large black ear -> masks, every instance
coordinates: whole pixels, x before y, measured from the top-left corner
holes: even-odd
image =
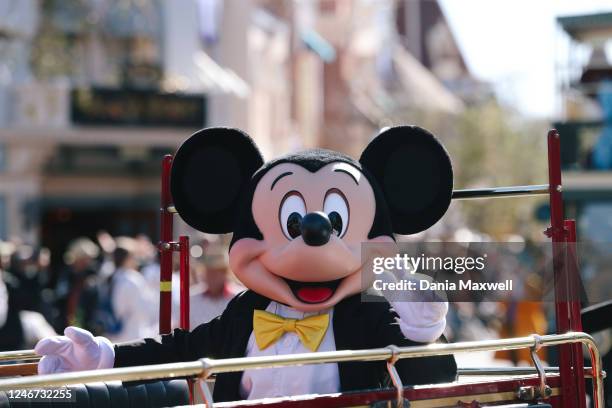
[[[232,231],[242,191],[246,188],[253,173],[263,165],[263,159],[253,140],[246,134],[240,130],[228,128],[208,128],[196,132],[180,146],[175,155],[172,166],[170,186],[174,205],[181,218],[188,224],[198,230],[209,233],[227,233]]]
[[[384,130],[369,144],[361,155],[360,162],[374,177],[383,191],[389,211],[394,232],[400,234],[412,234],[425,230],[434,224],[444,215],[450,204],[453,186],[453,175],[451,162],[448,154],[442,144],[427,130],[414,126],[399,126]]]

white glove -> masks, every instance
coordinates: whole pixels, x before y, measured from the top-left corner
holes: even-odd
[[[420,290],[410,291],[406,290],[399,294],[395,293],[391,300],[387,299],[399,317],[398,321],[401,331],[407,339],[417,342],[429,343],[437,340],[442,334],[446,326],[446,315],[448,311],[448,303],[445,294],[428,290]],[[414,281],[418,289],[420,279],[425,279],[432,280],[428,276],[420,274],[408,274],[401,279],[403,280]],[[397,282],[396,276],[389,272],[386,272],[381,275],[382,280],[386,282]],[[383,295],[389,296],[390,292],[383,291]]]
[[[89,331],[71,326],[66,328],[64,332],[65,336],[54,336],[43,339],[36,344],[35,349],[36,353],[43,356],[38,365],[38,374],[44,374],[59,373],[71,371],[89,370],[109,368],[113,368],[115,355],[112,343],[105,337],[94,337]]]

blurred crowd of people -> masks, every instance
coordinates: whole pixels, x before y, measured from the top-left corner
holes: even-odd
[[[118,342],[153,336],[158,334],[160,273],[159,252],[149,237],[142,235],[131,237],[115,237],[101,231],[94,239],[83,237],[73,240],[67,247],[59,267],[52,267],[51,254],[46,248],[37,248],[17,242],[0,242],[0,351],[30,348],[41,338],[63,332],[65,327],[73,325],[87,329],[96,335],[104,335],[114,342]],[[489,253],[488,266],[497,275],[517,278],[525,286],[516,298],[510,297],[504,300],[482,298],[451,303],[445,335],[452,342],[491,338],[518,337],[536,333],[544,334],[554,331],[554,303],[549,300],[539,301],[546,286],[544,257],[540,245],[514,238],[509,241],[516,241],[507,253],[500,251]],[[244,289],[229,270],[227,242],[221,237],[210,236],[191,245],[190,296],[190,328],[195,327],[221,314],[231,298]],[[481,362],[470,355],[470,361],[460,361],[464,365],[522,365],[530,362],[529,350],[489,353]],[[172,312],[173,327],[178,327],[180,306],[179,293],[180,286],[178,256],[174,256],[172,287]],[[469,237],[461,236],[445,237],[450,242],[488,242],[487,237],[478,236],[472,231]],[[556,356],[542,353],[541,358],[555,364]]]
[[[63,255],[63,267],[52,271],[49,250],[11,242],[2,243],[0,301],[0,350],[11,350],[30,347],[40,338],[55,333],[62,333],[66,326],[75,325],[117,342],[152,336],[158,333],[160,269],[157,248],[148,237],[141,235],[134,237],[114,237],[102,231],[94,240],[84,237],[73,240]],[[495,302],[479,299],[475,301],[454,303],[449,312],[446,336],[452,341],[456,341],[526,335],[534,332],[547,333],[552,310],[546,310],[546,304],[509,299],[505,302]],[[242,289],[232,275],[228,265],[227,243],[216,236],[191,245],[190,324],[192,328],[221,314],[230,299]],[[528,270],[538,268],[534,257],[527,256],[536,249],[524,243],[519,252],[496,260],[489,259],[493,269],[504,275],[529,275]],[[178,256],[174,256],[173,271],[173,326],[177,327],[179,319],[179,291]],[[526,355],[496,356],[516,364],[524,363],[530,357]],[[470,237],[469,241],[480,241],[475,237]]]
[[[0,270],[0,350],[12,350],[31,347],[39,338],[61,332],[69,325],[81,327],[117,342],[152,336],[158,333],[160,269],[157,248],[148,237],[142,235],[134,237],[114,237],[102,231],[94,240],[84,237],[73,240],[63,255],[62,267],[52,270],[50,251],[13,242],[2,242]],[[545,333],[550,329],[551,310],[546,310],[546,304],[509,299],[505,302],[478,301],[454,303],[450,310],[446,335],[449,340],[456,341],[526,335],[534,332]],[[220,237],[211,237],[191,245],[190,298],[190,324],[192,328],[221,314],[230,299],[243,288],[233,278],[228,266],[227,243]],[[534,257],[527,254],[535,250],[534,246],[523,245],[518,253],[489,260],[492,268],[504,275],[529,275],[526,271],[538,268]],[[178,256],[174,256],[173,271],[173,327],[179,326],[179,291]],[[529,353],[494,356],[518,364],[528,361]],[[475,236],[467,241],[480,241]]]
[[[158,331],[160,272],[157,248],[146,235],[113,237],[105,232],[100,232],[95,239],[80,236],[69,244],[58,267],[52,267],[50,250],[13,241],[0,242],[0,351],[30,348],[41,338],[63,332],[65,327],[73,325],[87,329],[96,335],[104,335],[116,343],[155,335]],[[228,301],[242,289],[229,272],[226,243],[221,240],[204,240],[191,246],[190,299],[191,308],[190,325],[194,327],[215,317],[224,309]],[[173,326],[177,327],[179,319],[179,292],[178,259],[175,260],[172,293]]]

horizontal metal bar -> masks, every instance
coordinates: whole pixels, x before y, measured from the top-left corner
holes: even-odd
[[[529,375],[538,375],[536,367],[526,366],[524,367],[465,367],[456,369],[459,376],[488,376]],[[547,374],[558,374],[560,371],[559,367],[545,367],[544,370]],[[585,377],[588,378],[592,378],[592,367],[584,367]],[[605,379],[605,371],[604,374],[603,372]]]
[[[203,365],[201,361],[188,362],[117,368],[106,369],[87,371],[77,371],[58,374],[39,375],[27,377],[11,378],[0,380],[0,391],[6,391],[21,388],[58,387],[73,384],[110,381],[136,381],[151,380],[165,378],[188,377],[195,377],[201,375],[204,370]]]
[[[466,367],[457,369],[457,374],[460,376],[494,376],[517,375],[538,375],[537,371],[535,367],[526,366],[524,367]],[[548,374],[554,374],[559,373],[559,367],[545,367],[545,372]]]
[[[468,189],[454,190],[452,193],[452,199],[455,200],[482,199],[487,198],[525,196],[534,195],[545,195],[549,194],[549,185],[545,184],[543,185],[529,185],[519,186],[497,187],[474,189]],[[166,210],[170,213],[177,213],[175,206],[171,204]]]
[[[535,367],[464,367],[462,368],[458,368],[457,373],[461,376],[479,376],[502,375],[526,375],[537,374]],[[36,360],[41,358],[31,350],[22,350],[24,351],[8,352],[0,352],[0,361],[7,361]],[[548,373],[559,373],[559,367],[546,367],[545,370]],[[585,372],[591,369],[589,367],[585,367]]]
[[[381,361],[388,360],[392,357],[400,358],[412,358],[450,355],[460,352],[473,352],[503,350],[510,350],[540,346],[544,347],[570,343],[584,343],[589,349],[595,380],[593,384],[596,407],[603,408],[603,374],[601,370],[601,357],[591,336],[580,332],[572,332],[564,334],[546,335],[494,340],[477,341],[396,348],[394,353],[391,348],[382,348],[366,350],[350,350],[256,357],[222,359],[216,360],[205,358],[195,362],[165,364],[45,375],[0,380],[0,391],[22,388],[55,387],[71,384],[116,380],[133,381],[180,377],[197,377],[206,378],[213,374],[242,371],[248,369],[255,369],[279,367],[294,365],[355,361]]]
[[[549,194],[549,185],[526,185],[524,186],[496,187],[490,188],[472,189],[454,190],[452,194],[452,199],[457,200],[480,199],[486,198],[505,197],[536,195],[544,195]]]
[[[38,360],[42,357],[33,350],[19,350],[17,351],[0,352],[0,362],[11,361],[37,360]]]
[[[329,363],[351,361],[377,361],[388,360],[392,355],[390,348],[381,348],[368,350],[324,352],[258,357],[236,358],[215,360],[206,358],[202,359],[206,369],[206,375],[239,371],[247,369],[280,367],[292,365]],[[396,355],[400,358],[410,358],[427,357],[454,354],[460,352],[470,352],[504,350],[510,350],[533,347],[536,342],[534,337],[526,337],[440,344],[435,344],[398,348]],[[544,345],[549,342],[556,344],[568,342],[576,342],[575,332],[561,335],[554,335],[540,336]]]
[[[206,368],[205,377],[214,374],[241,371],[248,369],[270,368],[297,365],[357,361],[382,361],[390,359],[393,355],[391,348],[377,348],[379,349],[334,351],[324,352],[268,356],[221,359],[217,360],[205,358],[201,360]]]
[[[452,199],[457,200],[480,199],[487,198],[525,196],[532,195],[545,195],[549,193],[549,185],[543,184],[545,185],[528,185],[520,186],[498,187],[474,189],[468,189],[454,190],[452,193]],[[172,205],[167,207],[167,211],[170,213],[177,213],[176,208]]]

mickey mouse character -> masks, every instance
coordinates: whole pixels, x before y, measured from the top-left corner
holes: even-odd
[[[74,327],[66,328],[65,336],[43,339],[35,349],[42,357],[39,366],[40,373],[189,361],[204,357],[224,358],[385,347],[391,344],[407,346],[438,340],[445,328],[446,302],[391,302],[362,302],[362,264],[360,252],[362,242],[394,242],[393,233],[412,234],[426,229],[439,220],[449,206],[452,190],[452,167],[447,152],[431,133],[419,127],[401,126],[386,129],[369,144],[358,161],[334,151],[313,150],[287,155],[265,163],[252,139],[238,129],[212,128],[198,131],[177,150],[172,167],[171,188],[175,207],[182,218],[195,229],[209,233],[233,233],[229,255],[231,268],[248,290],[235,297],[220,316],[188,332],[180,329],[161,337],[114,345],[106,339]],[[385,362],[342,362],[335,364],[310,365],[218,374],[214,391],[215,402],[375,388],[387,384]],[[453,381],[457,373],[453,356],[398,360],[396,366],[405,385]]]

